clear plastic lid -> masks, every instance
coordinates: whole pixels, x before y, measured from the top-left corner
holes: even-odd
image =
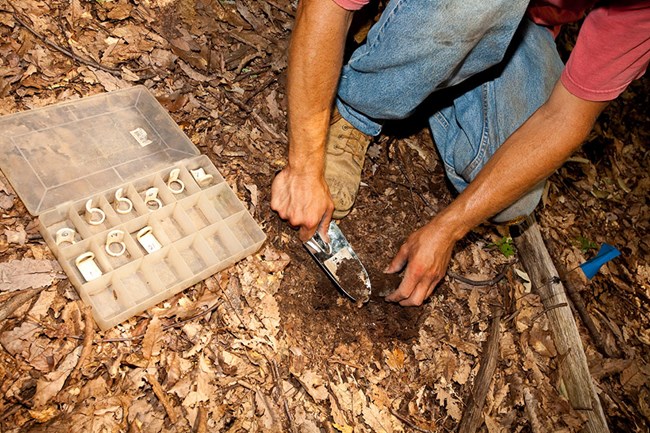
[[[188,157],[199,155],[198,150],[149,91],[143,85],[111,92],[11,115],[0,117],[0,167],[32,215],[37,215],[65,203],[94,195],[162,169]]]

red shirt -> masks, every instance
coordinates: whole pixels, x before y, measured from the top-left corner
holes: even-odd
[[[593,101],[606,101],[614,99],[622,93],[633,80],[641,77],[645,72],[650,61],[650,0],[625,0],[597,2],[596,0],[532,0],[527,12],[528,17],[537,24],[545,26],[557,36],[561,25],[576,21],[587,14],[579,32],[578,38],[561,76],[562,83],[571,93],[580,98]],[[347,10],[356,10],[367,4],[370,0],[333,0]]]

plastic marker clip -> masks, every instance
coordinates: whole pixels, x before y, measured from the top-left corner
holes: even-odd
[[[180,169],[176,168],[176,169],[171,170],[167,183],[167,186],[170,191],[175,194],[179,194],[183,192],[185,188],[185,185],[182,180],[179,179]]]
[[[206,187],[211,184],[213,180],[213,176],[211,174],[207,174],[204,169],[201,167],[193,170],[190,170],[192,175],[196,181],[198,185],[202,187]]]
[[[78,269],[84,278],[88,282],[94,280],[102,276],[102,272],[97,265],[94,260],[95,256],[93,252],[86,252],[76,258],[75,263]]]
[[[86,203],[85,207],[86,211],[85,216],[86,221],[91,225],[99,225],[103,223],[105,219],[105,215],[104,211],[96,207],[92,207],[92,199],[89,199]]]
[[[74,240],[76,234],[75,230],[67,227],[59,229],[56,233],[55,238],[55,242],[58,247],[62,244],[69,244],[71,245],[77,242]]]
[[[159,209],[163,206],[161,201],[158,197],[158,188],[152,187],[147,190],[145,194],[145,203],[148,209],[152,211]]]
[[[117,229],[109,232],[106,239],[105,250],[107,254],[113,257],[118,257],[124,254],[126,250],[126,246],[123,241],[125,233],[124,231]]]
[[[147,252],[148,253],[152,253],[162,248],[162,246],[153,234],[153,230],[151,226],[146,226],[137,232],[136,237],[138,241]]]
[[[117,213],[122,214],[126,214],[130,213],[133,208],[133,204],[130,199],[124,197],[124,193],[123,188],[119,188],[115,193],[115,209]]]

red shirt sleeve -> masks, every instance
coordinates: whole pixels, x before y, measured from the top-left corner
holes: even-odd
[[[563,85],[573,94],[583,99],[594,101],[606,101],[614,99],[620,95],[631,82],[644,74],[650,61],[650,1],[628,1],[613,2],[594,8],[587,16],[580,30],[576,44],[571,54],[561,77]]]
[[[364,6],[369,3],[370,0],[332,0],[336,3],[343,8],[347,10],[358,10],[362,8]]]

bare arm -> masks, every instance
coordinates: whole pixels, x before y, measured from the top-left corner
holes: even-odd
[[[289,111],[289,162],[283,171],[276,176],[272,188],[271,207],[278,212],[281,218],[289,220],[290,224],[300,227],[299,237],[305,241],[315,232],[322,221],[326,231],[334,207],[324,177],[325,145],[332,105],[341,70],[345,40],[353,12],[343,9],[331,0],[302,0],[299,4],[290,46],[287,90]]]
[[[587,101],[571,95],[559,81],[547,101],[516,131],[512,134],[487,163],[476,178],[456,200],[427,224],[409,237],[386,271],[395,273],[407,265],[403,280],[398,289],[388,296],[387,300],[398,302],[403,305],[420,305],[432,292],[437,283],[444,277],[455,242],[462,238],[473,228],[515,201],[536,184],[550,175],[579,147],[589,134],[597,117],[608,103]]]

